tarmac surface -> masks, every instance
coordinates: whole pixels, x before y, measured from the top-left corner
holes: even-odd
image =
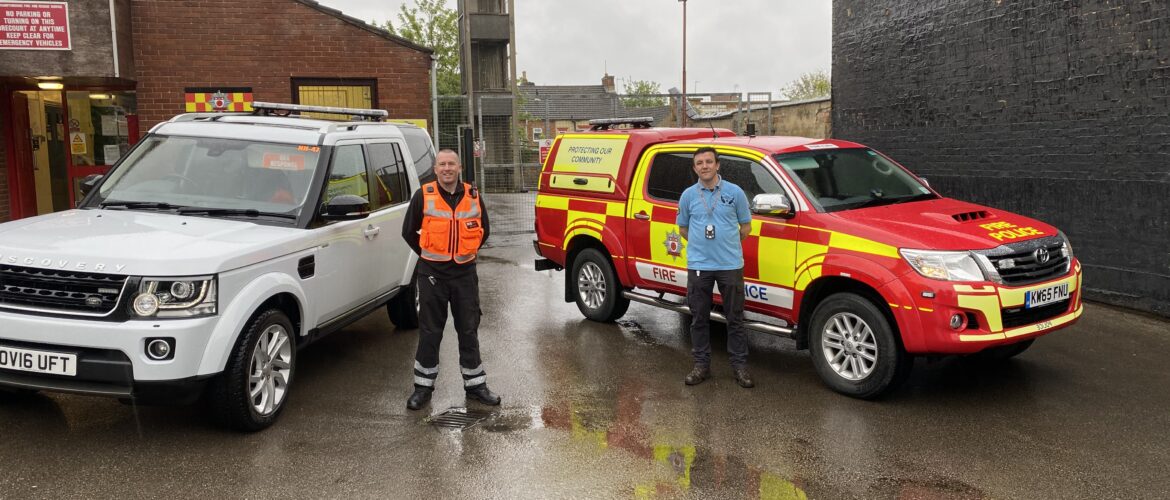
[[[1040,339],[1029,351],[1001,365],[983,365],[964,359],[919,360],[907,384],[880,402],[853,400],[828,390],[817,378],[806,351],[795,351],[790,341],[752,332],[750,365],[758,387],[743,390],[732,380],[723,335],[715,334],[714,379],[691,388],[681,382],[692,364],[683,316],[635,303],[617,325],[585,321],[573,304],[563,302],[563,272],[534,272],[532,247],[516,237],[516,245],[485,249],[479,267],[484,315],[480,336],[490,387],[505,398],[497,409],[464,402],[454,331],[448,326],[435,398],[429,407],[415,413],[405,409],[417,332],[396,330],[380,311],[301,352],[288,406],[275,427],[251,435],[220,430],[196,407],[133,407],[108,399],[52,394],[0,397],[0,498],[78,497],[331,498],[799,498],[930,499],[1033,498],[1170,498],[1170,362],[1170,322],[1091,304],[1078,325]]]

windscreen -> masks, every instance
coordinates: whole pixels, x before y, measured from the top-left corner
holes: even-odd
[[[834,149],[775,155],[775,159],[799,185],[806,195],[827,212],[935,198],[937,197],[917,178],[881,155],[871,149]]]
[[[305,201],[321,154],[321,148],[317,146],[266,143],[230,139],[176,136],[150,136],[102,184],[97,194],[88,207],[120,202],[139,203],[162,203],[187,207],[237,209],[296,215]]]

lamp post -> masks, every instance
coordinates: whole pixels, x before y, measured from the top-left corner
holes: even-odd
[[[687,103],[687,89],[686,84],[687,80],[686,73],[686,8],[687,0],[678,0],[682,3],[683,11],[682,40],[682,99],[680,103],[680,115],[681,123],[683,127],[687,126],[687,117],[686,113]]]

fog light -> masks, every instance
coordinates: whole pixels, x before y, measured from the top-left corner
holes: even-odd
[[[151,359],[157,361],[172,359],[174,354],[174,350],[171,339],[147,339],[146,351],[147,356]]]
[[[964,327],[966,322],[966,318],[964,314],[954,313],[950,319],[950,327],[954,330],[960,330]]]
[[[159,300],[154,294],[148,293],[138,295],[134,300],[133,307],[136,314],[147,317],[152,316],[159,310]]]

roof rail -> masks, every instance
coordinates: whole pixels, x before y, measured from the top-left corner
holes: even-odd
[[[633,128],[650,128],[654,121],[654,117],[632,117],[628,118],[618,118],[598,119],[590,120],[591,130],[595,131],[602,130],[609,130],[618,125],[629,125]]]
[[[308,112],[340,115],[347,116],[352,120],[358,120],[381,121],[388,117],[388,111],[377,109],[346,108],[340,107],[297,105],[292,104],[261,102],[252,102],[253,115],[268,116],[288,116]]]

